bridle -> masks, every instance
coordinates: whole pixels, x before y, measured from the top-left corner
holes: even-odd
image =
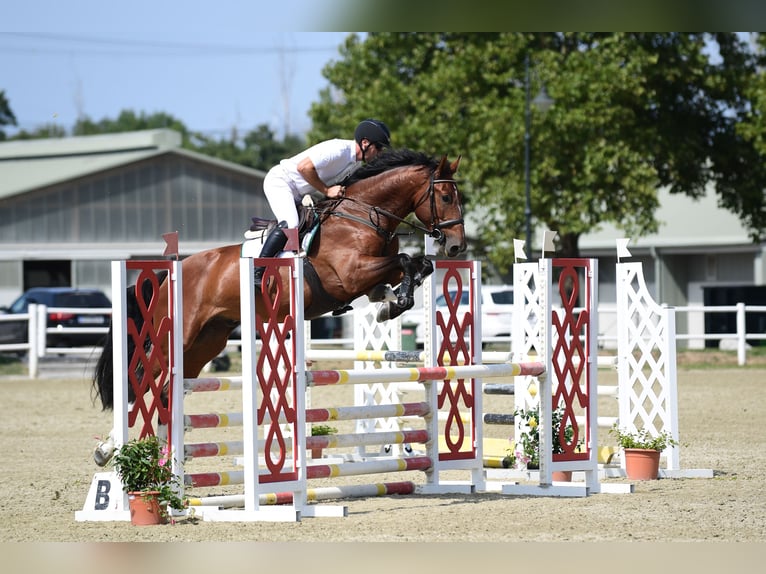
[[[436,179],[434,170],[430,174],[428,187],[422,197],[416,202],[413,211],[417,210],[425,201],[430,201],[431,219],[429,228],[416,223],[411,222],[389,211],[379,207],[367,205],[369,209],[369,221],[351,214],[332,211],[328,214],[356,221],[375,229],[378,234],[386,238],[387,242],[397,236],[396,232],[390,232],[380,225],[381,216],[403,223],[435,239],[439,244],[444,245],[447,239],[442,230],[457,225],[462,225],[464,222],[462,206],[457,193],[457,181],[453,178],[444,178]],[[439,222],[437,215],[435,193],[436,195],[435,184],[450,183],[454,186],[460,217],[445,221]],[[340,201],[350,201],[362,205],[366,205],[356,199],[344,197]]]
[[[464,224],[462,205],[459,200],[459,195],[457,192],[457,182],[454,178],[444,179],[435,179],[435,175],[432,171],[430,178],[430,182],[428,192],[428,197],[430,198],[431,218],[431,227],[430,236],[434,238],[437,242],[443,245],[446,240],[442,229]],[[435,196],[435,184],[451,183],[454,187],[456,199],[458,200],[458,210],[461,217],[449,220],[437,223]],[[416,205],[416,209],[423,202],[421,201]]]

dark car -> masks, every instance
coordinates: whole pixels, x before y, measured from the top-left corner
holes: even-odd
[[[95,289],[79,289],[68,287],[30,288],[9,306],[0,308],[0,313],[7,314],[27,313],[31,303],[43,304],[52,309],[47,312],[47,328],[61,327],[91,328],[96,327],[108,327],[111,319],[111,302],[103,292]],[[106,333],[69,333],[64,330],[60,333],[47,333],[47,347],[93,346],[102,344]],[[11,344],[26,343],[28,339],[28,321],[25,319],[17,321],[0,321],[0,344]],[[109,309],[103,313],[91,314],[73,312],[72,309]],[[66,311],[57,311],[56,308],[70,309]]]

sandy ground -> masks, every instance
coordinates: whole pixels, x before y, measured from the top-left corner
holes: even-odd
[[[762,428],[766,409],[766,368],[682,370],[679,375],[679,404],[682,468],[714,469],[714,479],[665,479],[635,483],[634,494],[599,494],[584,498],[513,497],[496,494],[382,497],[346,500],[347,518],[306,518],[299,523],[212,523],[186,518],[172,525],[138,528],[128,522],[84,523],[74,521],[74,512],[82,508],[93,473],[98,470],[90,458],[95,436],[105,434],[111,426],[111,416],[93,406],[87,377],[33,380],[7,377],[0,379],[0,444],[2,464],[0,479],[0,542],[211,541],[286,542],[290,541],[399,542],[459,542],[638,541],[688,542],[703,541],[766,542],[766,498],[762,473],[766,467],[766,434]],[[336,387],[321,399],[315,394],[314,405],[353,403],[350,387]],[[372,480],[412,480],[423,483],[421,472],[376,476]],[[212,410],[226,410],[227,405],[210,404],[209,396],[204,404]],[[493,407],[492,396],[484,396],[489,410]]]

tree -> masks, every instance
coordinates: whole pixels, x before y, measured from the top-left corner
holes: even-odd
[[[267,171],[282,159],[293,155],[302,150],[305,145],[305,141],[297,135],[286,135],[282,141],[276,140],[274,132],[265,124],[261,124],[246,134],[240,141],[236,133],[232,133],[231,139],[225,140],[217,140],[197,135],[194,149],[201,153],[241,164],[256,169]]]
[[[748,113],[747,88],[757,73],[753,55],[735,34],[562,33],[538,34],[512,33],[371,33],[364,38],[351,34],[341,50],[341,59],[322,70],[330,84],[310,110],[314,126],[308,137],[311,141],[350,131],[359,118],[372,115],[390,123],[395,145],[417,148],[435,154],[464,155],[461,165],[462,188],[474,212],[481,214],[480,244],[493,246],[487,255],[501,269],[507,269],[512,261],[512,238],[524,236],[524,58],[530,56],[533,95],[543,82],[556,104],[545,114],[532,109],[531,150],[532,215],[543,225],[560,233],[559,254],[577,257],[579,236],[611,222],[634,236],[656,231],[657,188],[668,186],[671,192],[700,196],[709,182],[715,182],[721,203],[738,214],[755,240],[766,233],[764,190],[763,150],[736,130]],[[721,62],[711,61],[706,52],[711,39],[720,47]]]
[[[77,121],[72,131],[72,135],[91,135],[166,128],[179,132],[182,137],[182,147],[200,153],[249,167],[266,171],[283,159],[301,151],[305,145],[304,139],[296,135],[289,134],[281,141],[276,140],[274,132],[264,124],[249,132],[240,138],[236,129],[232,129],[230,137],[217,139],[198,132],[190,131],[182,121],[165,112],[148,113],[126,109],[121,111],[116,119],[106,118],[96,121],[86,117]],[[60,126],[51,124],[42,126],[30,132],[22,131],[15,135],[13,139],[34,139],[67,136],[66,130]]]
[[[6,140],[6,135],[1,126],[10,125],[15,126],[17,123],[16,117],[11,109],[10,104],[5,94],[5,90],[0,90],[0,141]]]
[[[177,131],[182,134],[182,142],[185,147],[191,145],[191,134],[182,121],[164,112],[149,114],[142,112],[137,113],[130,109],[126,109],[121,111],[116,119],[104,118],[97,122],[86,117],[77,121],[73,130],[73,135],[89,135],[126,132],[143,130],[167,128]]]

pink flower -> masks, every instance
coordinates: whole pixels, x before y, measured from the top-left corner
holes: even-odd
[[[161,450],[161,458],[159,459],[159,463],[161,467],[165,467],[168,464],[170,456],[170,452],[169,448],[166,444]]]

